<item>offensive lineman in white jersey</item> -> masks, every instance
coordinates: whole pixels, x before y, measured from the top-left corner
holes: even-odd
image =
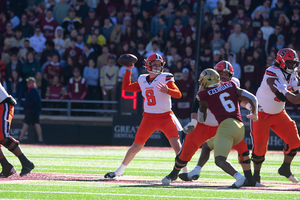
[[[140,150],[142,149],[148,139],[154,131],[159,130],[163,132],[168,139],[177,156],[181,148],[181,144],[179,140],[178,131],[183,130],[179,122],[171,110],[171,97],[176,98],[181,98],[181,92],[175,84],[173,74],[163,72],[163,67],[165,63],[160,55],[155,53],[150,55],[145,62],[146,68],[149,74],[140,75],[137,82],[131,83],[130,77],[131,75],[131,70],[134,66],[134,63],[130,66],[125,66],[127,70],[123,79],[122,89],[126,91],[135,92],[141,92],[145,100],[144,103],[144,109],[143,118],[135,136],[133,144],[128,151],[120,167],[116,171],[107,173],[104,177],[107,178],[113,178],[117,176],[122,176],[126,167]],[[186,167],[183,171],[187,172]]]
[[[278,170],[279,174],[287,178],[294,183],[299,183],[298,179],[291,173],[290,166],[293,159],[297,152],[300,142],[297,127],[295,123],[286,112],[285,108],[285,101],[287,100],[284,94],[280,93],[274,86],[274,82],[278,80],[284,84],[289,85],[287,89],[294,89],[298,90],[300,88],[296,87],[292,88],[294,78],[298,76],[295,70],[298,64],[299,60],[297,53],[293,50],[289,48],[284,48],[277,53],[274,65],[267,68],[260,86],[258,89],[256,96],[258,100],[258,104],[261,106],[261,110],[258,112],[259,120],[255,122],[250,123],[252,140],[253,144],[252,150],[252,158],[254,166],[254,178],[260,183],[260,169],[265,159],[265,155],[268,149],[269,132],[271,128],[286,144],[283,149],[284,155],[284,162]]]
[[[19,148],[19,143],[17,140],[10,136],[9,132],[11,123],[14,113],[14,107],[17,103],[15,99],[5,91],[4,87],[0,84],[0,114],[1,118],[0,123],[0,143],[15,155],[20,160],[22,167],[22,169],[20,175],[21,177],[26,175],[30,173],[33,168],[34,170],[34,165],[23,153],[20,147]],[[0,162],[2,167],[2,171],[0,174],[0,178],[6,178],[12,175],[16,172],[15,168],[8,162],[4,155],[0,145]]]

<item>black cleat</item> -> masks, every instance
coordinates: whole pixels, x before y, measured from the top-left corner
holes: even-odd
[[[33,163],[31,162],[26,166],[22,166],[22,169],[20,175],[21,177],[25,176],[31,172],[34,168],[35,167]]]
[[[106,174],[105,173],[104,178],[112,178],[116,177],[115,172],[110,172]]]
[[[283,163],[279,169],[278,168],[278,173],[282,176],[284,176],[289,179],[289,181],[293,182],[294,183],[299,183],[298,179],[291,173],[290,169],[290,165],[286,165],[284,162],[284,165]]]
[[[8,167],[3,169],[1,173],[0,171],[0,178],[7,178],[12,175],[16,173],[16,170],[15,169],[12,165]]]
[[[189,173],[180,173],[179,176],[180,179],[184,181],[190,181],[197,180],[199,177],[200,176],[196,174],[191,177],[188,176]]]

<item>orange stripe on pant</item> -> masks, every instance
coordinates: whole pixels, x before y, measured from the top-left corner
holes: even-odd
[[[173,137],[179,137],[178,134],[177,128],[173,119],[171,116],[172,111],[164,113],[161,114],[143,113],[143,118],[139,127],[136,134],[134,142],[138,144],[144,145],[146,141],[147,141],[154,131],[158,130],[163,132],[168,139],[172,138]]]
[[[287,144],[288,144],[290,149],[294,149],[299,147],[300,143],[300,139],[298,133],[297,127],[295,123],[288,115],[285,110],[277,114],[269,114],[262,112],[258,112],[259,121],[252,122],[252,132],[251,132],[253,143],[253,153],[258,156],[262,156],[265,155],[268,149],[268,144],[270,128]]]
[[[0,137],[0,141],[10,136],[9,133],[10,128],[12,119],[13,119],[14,111],[14,106],[7,104],[0,104]]]

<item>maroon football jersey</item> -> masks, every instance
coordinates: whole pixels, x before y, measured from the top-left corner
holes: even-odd
[[[70,99],[75,100],[80,100],[82,95],[85,93],[85,95],[88,91],[88,87],[85,78],[81,78],[76,80],[73,76],[72,78],[70,78],[68,85],[68,93],[71,94]]]
[[[234,82],[230,80],[230,81],[221,84],[217,87],[211,88],[209,88],[203,91],[198,92],[198,96],[200,100],[204,100],[208,103],[208,107],[215,116],[219,124],[224,120],[228,118],[232,118],[238,120],[242,122],[242,120],[239,106],[238,97],[236,91],[237,86]]]

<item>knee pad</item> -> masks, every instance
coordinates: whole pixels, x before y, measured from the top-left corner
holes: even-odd
[[[186,166],[188,161],[184,161],[179,158],[179,155],[177,155],[175,159],[175,167],[178,168],[182,168]]]
[[[7,139],[6,137],[7,141],[3,144],[2,142],[3,146],[4,146],[10,151],[12,152],[18,147],[19,143],[17,140],[12,137],[8,137]],[[14,144],[14,146],[10,149],[8,149],[9,147],[13,142]]]
[[[250,164],[251,160],[249,159],[245,160],[244,160],[239,163],[241,164]]]
[[[288,155],[289,156],[294,157],[297,153],[298,148],[292,149],[290,149],[288,144],[286,144],[283,149],[284,154]]]
[[[265,159],[265,155],[261,156],[258,156],[253,153],[252,154],[252,160],[255,164],[259,164],[263,163]]]
[[[249,150],[245,151],[247,152],[242,153],[242,156],[240,156],[240,154],[238,154],[239,160],[240,165],[242,163],[244,163],[244,158],[242,157],[247,156],[249,156]],[[249,161],[249,163],[250,163],[250,162]]]

